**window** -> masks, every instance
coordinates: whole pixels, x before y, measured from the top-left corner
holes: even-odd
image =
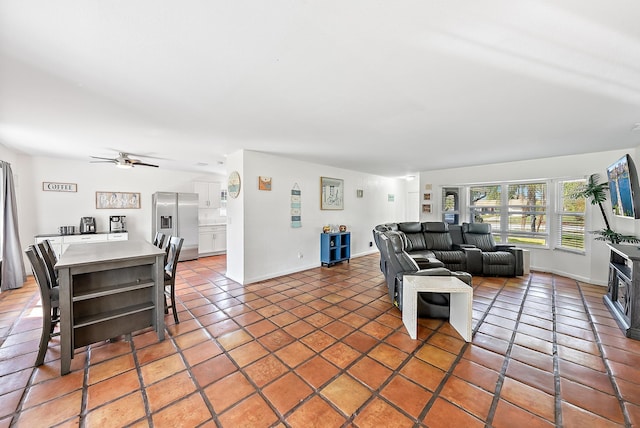
[[[482,186],[474,186],[470,187],[469,203],[470,207],[470,221],[478,223],[490,223],[492,226],[492,230],[496,238],[497,242],[500,242],[499,233],[501,230],[501,223],[500,219],[502,203],[501,198],[501,185],[484,185]]]
[[[547,183],[525,183],[511,184],[507,185],[508,193],[508,227],[507,242],[511,244],[526,245],[536,245],[543,246],[547,245],[547,236],[548,236],[546,219],[547,209]]]
[[[547,214],[548,208],[546,182],[525,182],[521,183],[510,183],[469,186],[469,196],[470,222],[491,223],[495,242],[522,245],[547,246],[548,242]]]
[[[556,233],[555,246],[559,248],[574,251],[585,251],[585,222],[586,198],[573,198],[573,196],[579,188],[585,184],[587,180],[581,179],[579,180],[558,181],[558,200],[555,217],[557,234]]]
[[[456,187],[444,187],[442,190],[442,212],[443,221],[450,224],[458,224],[460,216],[460,193],[461,189]]]

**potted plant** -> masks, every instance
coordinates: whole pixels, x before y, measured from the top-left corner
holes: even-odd
[[[594,239],[604,241],[608,241],[614,244],[617,244],[625,242],[630,243],[639,243],[640,239],[631,235],[626,235],[613,231],[610,227],[603,205],[607,198],[608,182],[598,183],[600,176],[597,174],[592,174],[585,185],[572,196],[578,198],[582,197],[590,199],[592,205],[598,205],[604,220],[605,228],[600,230],[593,231],[589,232],[599,236]]]

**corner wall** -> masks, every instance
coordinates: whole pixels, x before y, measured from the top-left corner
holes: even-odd
[[[322,226],[327,224],[346,225],[351,234],[351,257],[378,251],[375,245],[368,246],[373,241],[372,230],[376,224],[391,221],[402,221],[405,217],[406,181],[367,174],[250,151],[244,151],[228,157],[228,173],[234,169],[240,172],[242,180],[240,196],[236,199],[228,199],[228,230],[227,275],[234,280],[245,284],[320,266],[320,237]],[[345,192],[344,210],[330,211],[320,209],[320,176],[344,179]],[[301,228],[291,228],[291,190],[296,183],[301,192]],[[258,176],[272,177],[272,191],[258,191]],[[363,189],[363,198],[356,198],[356,189]],[[244,229],[240,230],[238,223],[244,218]],[[394,195],[393,202],[388,201],[388,194]]]

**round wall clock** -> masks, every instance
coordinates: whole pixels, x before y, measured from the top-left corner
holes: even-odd
[[[228,181],[228,195],[236,199],[240,192],[241,185],[241,181],[239,173],[237,171],[233,171],[229,176]]]

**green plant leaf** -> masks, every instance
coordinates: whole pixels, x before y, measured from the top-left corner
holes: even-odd
[[[575,198],[586,198],[590,199],[592,205],[601,204],[607,200],[607,195],[608,183],[604,182],[602,183],[598,183],[599,179],[600,179],[599,174],[591,174],[586,184],[581,187],[573,196]]]
[[[614,244],[625,243],[640,243],[640,239],[634,236],[630,235],[625,235],[614,231],[610,229],[600,229],[602,230],[591,231],[591,233],[599,236],[594,239],[596,240],[603,241],[607,241]]]

